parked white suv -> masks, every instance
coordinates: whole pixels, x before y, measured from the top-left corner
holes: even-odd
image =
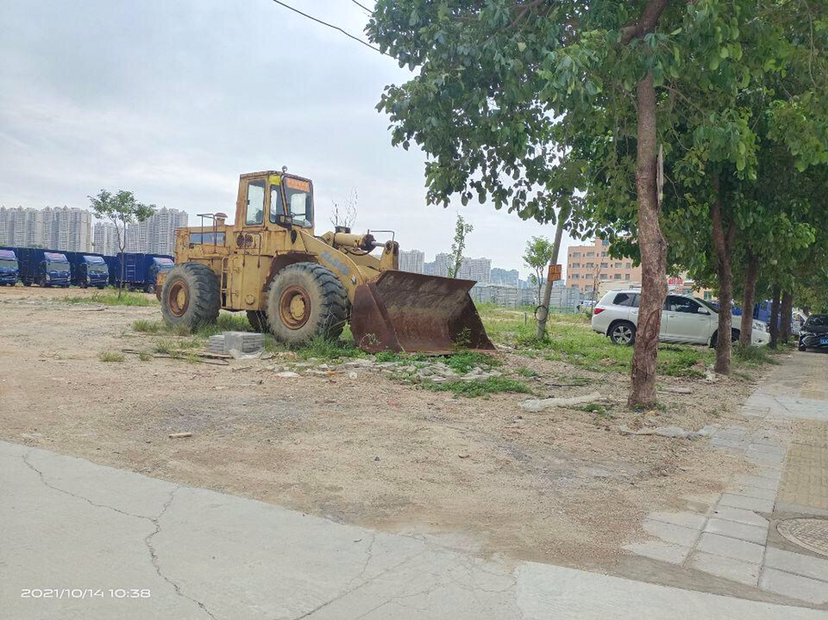
[[[718,312],[715,306],[701,299],[673,294],[667,296],[662,313],[659,340],[668,342],[704,344],[715,346],[718,336]],[[629,345],[634,343],[637,325],[640,289],[610,291],[606,293],[593,310],[591,324],[594,331],[608,336],[614,343]],[[765,322],[753,320],[752,344],[760,346],[770,342]],[[732,340],[738,340],[740,332],[739,328],[741,316],[733,316]]]

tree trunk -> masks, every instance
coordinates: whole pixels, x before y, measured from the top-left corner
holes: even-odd
[[[749,346],[752,342],[753,310],[755,302],[755,290],[759,272],[759,260],[757,256],[750,254],[745,278],[743,304],[740,333],[740,344],[743,346]]]
[[[660,210],[657,192],[657,156],[656,99],[651,70],[637,85],[637,146],[636,179],[638,210],[638,239],[641,257],[642,286],[631,371],[631,387],[628,403],[630,407],[652,407],[656,401],[656,365],[662,309],[667,292],[666,269],[667,245],[660,228],[659,217]]]
[[[770,340],[769,347],[775,349],[777,346],[779,334],[780,293],[780,287],[774,285],[773,292],[769,330]]]
[[[786,290],[781,296],[779,336],[782,343],[787,344],[791,337],[792,298],[793,298],[792,292]]]
[[[715,250],[718,282],[719,300],[719,306],[716,351],[715,372],[720,374],[729,375],[731,371],[732,353],[732,269],[730,257],[730,251],[735,229],[733,222],[729,225],[727,234],[725,234],[722,213],[721,191],[718,175],[713,177],[714,195],[711,207],[711,214],[713,229],[713,241]]]
[[[546,336],[546,326],[549,310],[549,306],[553,282],[547,277],[542,303],[540,296],[541,281],[539,281],[539,309],[537,336],[538,340],[543,340]],[[563,231],[570,215],[570,207],[564,206],[559,211],[556,232],[550,264],[557,264],[561,245]]]
[[[120,301],[122,294],[124,285],[125,273],[125,252],[124,248],[121,248],[120,264],[121,270],[121,275],[119,284],[118,289],[118,298]]]

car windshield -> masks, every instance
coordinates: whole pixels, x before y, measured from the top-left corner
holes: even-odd
[[[9,268],[13,269],[18,267],[17,261],[10,259],[0,259],[0,267],[5,268]]]
[[[808,319],[805,326],[816,326],[823,327],[828,326],[828,315],[811,315]]]
[[[68,263],[52,261],[47,261],[46,266],[47,270],[60,272],[64,271],[68,271]]]
[[[107,273],[107,268],[105,264],[95,263],[97,264],[88,264],[88,271],[92,273]]]
[[[173,260],[166,258],[154,258],[153,260],[156,265],[160,271],[167,271],[172,269],[174,265]]]

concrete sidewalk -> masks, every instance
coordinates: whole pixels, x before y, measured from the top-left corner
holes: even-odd
[[[510,563],[479,558],[415,538],[388,534],[336,523],[256,501],[178,485],[36,449],[0,442],[0,616],[16,620],[55,619],[181,620],[207,618],[237,620],[316,619],[534,619],[693,620],[739,618],[793,620],[826,619],[825,612],[781,606],[656,585],[537,563]]]

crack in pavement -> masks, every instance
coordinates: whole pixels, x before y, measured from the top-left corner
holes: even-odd
[[[152,565],[159,576],[173,587],[177,595],[198,605],[201,610],[215,620],[216,618],[206,607],[203,603],[183,593],[180,586],[162,572],[156,551],[152,544],[152,538],[161,531],[160,520],[172,503],[175,494],[182,486],[176,485],[171,491],[169,497],[156,517],[151,517],[130,513],[111,506],[94,502],[88,498],[71,492],[56,486],[47,481],[42,471],[33,465],[29,459],[34,450],[31,450],[22,456],[22,460],[27,467],[36,473],[44,486],[77,499],[83,500],[94,507],[107,509],[128,517],[149,521],[155,526],[155,530],[144,538],[144,543],[149,552]]]
[[[293,619],[294,620],[302,620],[309,617],[318,611],[360,589],[368,585],[383,576],[408,562],[415,559],[428,551],[425,547],[419,552],[402,560],[376,575],[353,588],[347,588],[344,592]]]

